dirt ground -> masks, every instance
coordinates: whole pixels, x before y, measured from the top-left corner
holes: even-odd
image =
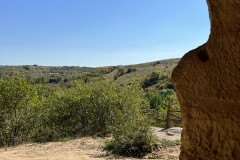
[[[0,148],[0,160],[96,160],[115,159],[119,159],[130,160],[135,158],[117,158],[107,154],[106,152],[102,150],[100,146],[104,144],[105,141],[111,138],[99,138],[85,137],[83,138],[75,139],[62,142],[37,143],[33,143],[23,144],[18,146],[5,148]],[[143,159],[178,159],[180,152],[180,145],[176,145],[172,146],[166,147],[163,146],[159,148],[159,150],[144,157]],[[154,127],[153,132],[159,140],[165,139],[174,141],[175,140],[180,140],[181,134],[181,128],[175,127],[177,128],[172,128],[168,130],[164,130],[163,128]]]

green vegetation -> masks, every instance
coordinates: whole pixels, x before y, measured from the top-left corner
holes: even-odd
[[[37,96],[37,91],[35,86],[32,86],[26,83],[26,81],[21,78],[18,78],[13,76],[6,77],[0,81],[0,146],[5,146],[14,145],[21,141],[27,140],[28,132],[31,129],[35,122],[34,121],[36,116],[35,111],[37,108],[38,101]]]
[[[174,90],[172,89],[163,89],[157,92],[156,91],[154,92],[149,92],[144,95],[148,98],[150,104],[150,108],[153,109],[161,108],[166,109],[166,104],[170,104],[173,105],[172,103],[175,98],[176,100],[176,94]]]
[[[137,69],[130,67],[129,69],[128,67],[126,74],[134,72],[136,72]]]
[[[6,66],[0,66],[0,146],[9,146],[18,144],[29,141],[39,142],[58,141],[67,137],[71,137],[91,135],[93,136],[100,135],[112,134],[114,139],[106,144],[105,149],[114,154],[127,156],[140,157],[153,150],[155,141],[150,129],[150,119],[142,113],[142,109],[159,109],[161,116],[166,116],[166,106],[170,105],[174,108],[179,108],[175,92],[170,80],[171,76],[171,69],[177,64],[178,60],[161,61],[137,65],[125,66],[116,66],[99,68],[61,67],[44,67],[35,65],[31,66],[16,66],[12,67]]]
[[[147,121],[141,114],[140,110],[143,108],[149,108],[147,101],[143,98],[141,89],[137,84],[127,85],[120,87],[116,87],[103,81],[94,81],[86,83],[79,81],[73,81],[68,89],[56,88],[55,89],[41,84],[32,85],[22,78],[14,75],[4,77],[0,81],[0,95],[1,99],[0,103],[1,111],[0,121],[1,125],[0,132],[0,146],[8,146],[18,144],[27,141],[34,141],[41,142],[59,140],[65,137],[74,136],[80,136],[100,134],[103,135],[109,132],[112,133],[115,139],[114,143],[118,142],[124,144],[131,140],[131,144],[148,143],[143,146],[150,145],[150,141],[146,141],[151,135]],[[137,154],[134,151],[125,155],[136,156],[143,151],[138,149]]]
[[[104,149],[111,152],[112,153],[118,155],[134,157],[142,157],[148,153],[150,153],[154,150],[155,142],[155,141],[151,133],[149,133],[149,129],[145,126],[139,127],[143,124],[136,123],[135,126],[126,126],[126,125],[122,128],[117,128],[115,132],[113,134],[115,139],[112,141],[106,142],[105,147]]]
[[[124,75],[125,73],[124,69],[123,68],[119,68],[121,69],[118,69],[118,71],[116,75],[114,77],[115,80],[119,79],[117,78]]]
[[[13,71],[17,72],[20,74],[30,74],[33,76],[38,76],[42,74],[42,75],[46,76],[50,75],[54,73],[63,74],[69,73],[73,74],[77,73],[88,72],[92,71],[96,68],[85,67],[71,66],[55,67],[51,66],[47,66],[29,65],[26,65],[22,66],[0,66],[0,72],[9,73]]]
[[[33,84],[47,84],[53,86],[69,87],[69,82],[76,80],[82,80],[86,82],[92,79],[102,80],[106,80],[108,82],[116,84],[117,86],[125,84],[130,84],[132,80],[133,80],[142,85],[145,91],[152,91],[164,89],[173,89],[170,78],[172,69],[176,66],[179,60],[177,59],[170,60],[165,60],[147,63],[134,65],[122,66],[114,66],[97,68],[81,67],[72,66],[54,67],[33,65],[17,66],[0,66],[0,78],[6,75],[13,73],[26,77],[27,81]],[[159,76],[154,81],[154,76],[150,78],[155,72]],[[146,83],[144,86],[144,82]]]
[[[141,109],[148,108],[149,108],[148,103],[144,100],[140,101],[141,97],[140,94],[135,94],[131,96],[128,95],[133,93],[129,92],[129,88],[136,87],[134,86],[127,86],[129,87],[123,89],[122,94],[123,97],[126,97],[126,102],[124,103],[128,103],[127,108],[123,107],[122,106],[121,112],[118,112],[118,120],[115,125],[112,129],[114,140],[111,141],[106,143],[106,145],[105,149],[110,152],[114,154],[126,156],[141,157],[150,152],[152,152],[154,144],[154,139],[150,130],[150,128],[148,120],[147,121],[146,117],[143,117],[141,113]]]
[[[160,142],[161,147],[167,148],[165,147],[170,147],[178,145],[181,145],[181,141],[179,140],[172,141],[164,139],[163,138]]]

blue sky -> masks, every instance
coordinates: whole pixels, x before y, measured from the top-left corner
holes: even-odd
[[[180,58],[187,52],[206,42],[210,32],[210,26],[207,6],[205,0],[0,0],[0,65],[30,65],[34,64],[52,66],[61,66],[68,65],[96,67],[101,66],[120,65],[135,64],[171,58]]]

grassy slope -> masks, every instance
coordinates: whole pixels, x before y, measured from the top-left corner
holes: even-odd
[[[173,69],[178,63],[180,59],[170,59],[168,60],[164,60],[152,62],[133,65],[121,66],[114,66],[94,68],[87,67],[67,66],[60,67],[42,66],[33,65],[15,66],[0,66],[0,74],[4,74],[9,73],[13,71],[16,73],[19,73],[23,75],[31,75],[31,76],[36,78],[41,77],[49,77],[48,79],[52,78],[63,77],[68,77],[69,80],[74,79],[76,79],[76,77],[89,77],[102,78],[108,81],[108,82],[112,82],[118,85],[125,83],[129,84],[131,80],[134,80],[140,83],[147,77],[151,75],[151,73],[155,71],[159,71],[169,76],[170,76]],[[124,70],[124,75],[120,76],[116,79],[114,79],[114,76],[116,76],[120,68]],[[126,73],[129,68],[136,69],[136,72]],[[156,86],[152,86],[153,88]]]
[[[168,75],[171,74],[172,71],[178,63],[179,61],[179,59],[171,59],[169,60],[165,60],[152,62],[134,65],[122,66],[119,67],[122,68],[123,68],[125,72],[129,69],[127,68],[135,68],[136,70],[136,71],[131,73],[125,74],[117,78],[117,80],[114,80],[114,76],[117,74],[118,70],[119,69],[116,69],[112,72],[104,75],[104,78],[109,81],[118,84],[128,83],[133,79],[139,82],[141,82],[154,71],[160,71]]]

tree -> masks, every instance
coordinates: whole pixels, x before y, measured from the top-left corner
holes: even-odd
[[[124,69],[123,68],[119,68],[121,69],[118,69],[118,71],[116,75],[114,77],[115,80],[119,79],[117,78],[124,75],[125,73]]]
[[[163,74],[159,71],[154,71],[156,72],[152,72],[149,78],[148,76],[143,82],[142,87],[145,88],[146,88],[152,85],[157,84],[160,79],[161,79],[162,75]]]
[[[34,107],[37,103],[37,92],[34,86],[29,84],[22,78],[12,75],[5,77],[0,80],[0,145],[7,145],[7,146],[16,144],[24,141],[27,136],[28,132],[32,126],[34,114]]]

